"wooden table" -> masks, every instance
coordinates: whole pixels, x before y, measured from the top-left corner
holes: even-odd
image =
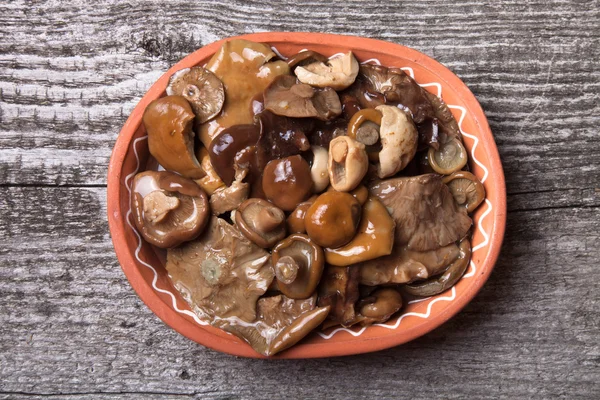
[[[3,1],[0,9],[0,398],[122,399],[263,398],[474,398],[588,398],[600,399],[600,3],[596,1],[471,1],[460,4],[438,0],[414,2],[313,1],[306,5],[288,0],[269,5],[262,1],[134,2],[73,0],[60,2]],[[472,303],[446,325],[409,344],[372,354],[323,360],[269,361],[241,359],[211,351],[175,333],[150,312],[131,289],[116,260],[107,227],[105,190],[107,166],[112,147],[126,117],[153,81],[177,60],[207,43],[230,35],[266,30],[321,31],[378,38],[411,46],[439,60],[465,81],[483,105],[499,147],[507,179],[509,214],[503,253],[488,283]]]

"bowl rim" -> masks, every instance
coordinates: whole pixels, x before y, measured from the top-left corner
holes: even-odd
[[[316,358],[357,354],[376,351],[406,343],[434,330],[455,315],[472,300],[489,277],[499,256],[506,225],[506,197],[505,180],[499,153],[483,110],[474,95],[456,75],[437,61],[414,49],[398,44],[370,38],[324,33],[294,32],[261,32],[225,38],[202,47],[185,57],[170,68],[152,85],[132,111],[122,128],[115,143],[109,164],[107,182],[107,211],[110,234],[119,263],[134,290],[151,311],[170,327],[195,342],[218,351],[244,357],[261,358]],[[477,136],[489,159],[490,179],[495,192],[493,220],[489,237],[489,250],[481,262],[475,283],[449,303],[443,311],[431,316],[413,328],[399,332],[395,335],[371,338],[352,338],[353,346],[348,346],[349,341],[318,343],[307,345],[298,345],[276,356],[266,357],[255,352],[249,345],[240,341],[240,345],[203,329],[166,305],[150,285],[145,282],[132,254],[128,249],[124,235],[126,210],[121,210],[120,199],[123,194],[121,184],[123,162],[133,138],[140,124],[143,111],[155,96],[162,93],[170,75],[180,69],[199,53],[212,54],[225,42],[234,39],[243,39],[260,42],[271,42],[291,40],[297,43],[318,44],[330,44],[336,47],[371,50],[375,48],[379,52],[388,54],[401,53],[403,57],[440,76],[444,81],[468,107],[478,127]]]

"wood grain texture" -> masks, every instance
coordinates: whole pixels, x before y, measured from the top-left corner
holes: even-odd
[[[600,133],[600,5],[599,1],[467,1],[457,4],[436,0],[409,3],[348,1],[343,4],[320,0],[306,2],[212,1],[135,2],[74,0],[69,2],[12,1],[0,4],[0,241],[0,399],[112,399],[381,398],[445,399],[600,398]],[[321,31],[379,38],[411,46],[439,60],[465,81],[483,105],[499,147],[507,179],[509,217],[503,254],[487,284],[473,302],[444,326],[407,345],[368,355],[320,360],[270,361],[240,359],[207,350],[169,329],[148,310],[131,289],[114,256],[106,222],[105,175],[113,143],[128,114],[154,80],[179,59],[202,45],[230,35],[267,30]]]

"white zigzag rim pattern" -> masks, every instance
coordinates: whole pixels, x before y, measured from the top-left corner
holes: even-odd
[[[159,288],[157,284],[158,280],[158,274],[155,268],[141,259],[139,255],[143,242],[141,237],[133,225],[130,217],[132,213],[130,208],[126,215],[127,223],[137,238],[138,243],[134,256],[139,263],[153,272],[152,286],[155,291],[168,295],[172,302],[172,306],[175,311],[193,318],[196,323],[202,326],[210,325],[209,323],[200,319],[195,313],[188,309],[182,309],[178,306],[176,296],[170,290]],[[413,304],[428,301],[427,309],[425,313],[410,312],[402,314],[395,319],[387,322],[371,325],[389,329],[397,329],[404,318],[413,317],[428,319],[435,303],[442,302],[452,302],[456,297],[456,289],[453,285],[450,291],[436,296],[413,300],[407,304]],[[449,108],[458,110],[462,113],[458,119],[459,128],[463,136],[473,141],[471,149],[471,158],[484,172],[481,182],[485,182],[489,174],[487,167],[476,157],[475,152],[480,140],[475,136],[464,131],[462,124],[467,113],[463,106],[447,104]],[[474,220],[474,224],[481,233],[484,239],[482,242],[472,247],[472,254],[482,249],[489,243],[489,234],[483,229],[482,222],[491,212],[493,208],[492,204],[486,197],[485,202],[487,208],[479,218]],[[140,142],[147,139],[146,135],[134,140],[132,145],[136,161],[136,169],[125,178],[125,185],[129,194],[129,204],[131,204],[131,186],[128,182],[139,172],[140,162],[136,145]],[[359,329],[339,327],[328,333],[316,332],[321,338],[327,340],[342,332],[346,332],[355,337],[359,336],[369,327],[363,327]],[[475,275],[477,268],[472,256],[469,269],[460,280],[469,279]],[[438,97],[442,98],[442,85],[436,82],[418,84],[422,87],[436,86]],[[408,66],[400,68],[405,71],[414,79],[414,70]],[[380,65],[379,59],[369,59],[362,64],[370,62]],[[184,308],[189,308],[186,303]]]

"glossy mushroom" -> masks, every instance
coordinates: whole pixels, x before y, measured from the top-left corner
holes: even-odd
[[[350,242],[355,235],[361,218],[361,206],[357,199],[347,192],[327,191],[319,196],[306,212],[305,219],[305,225],[308,236],[317,244],[326,248],[338,248]]]
[[[318,288],[318,306],[331,308],[329,315],[323,326],[324,329],[328,327],[340,324],[343,326],[350,326],[356,322],[356,314],[355,305],[360,296],[359,289],[359,278],[360,272],[358,268],[352,267],[342,267],[327,265]]]
[[[327,62],[319,61],[303,66],[299,66],[295,68],[294,72],[300,82],[316,87],[324,88],[327,87],[332,88],[337,91],[345,89],[354,82],[359,71],[359,64],[351,51],[347,53],[330,58]]]
[[[282,210],[276,207],[271,203],[263,199],[251,198],[243,202],[236,210],[234,220],[237,227],[247,238],[257,245],[263,248],[269,248],[285,237],[286,230],[285,227],[285,215]]]
[[[183,96],[165,96],[150,103],[143,114],[143,121],[148,137],[148,144],[149,150],[153,157],[167,170],[179,173],[185,177],[196,179],[202,178],[205,174],[194,154],[194,134],[192,130],[193,123],[195,116],[189,103]]]
[[[305,222],[305,216],[307,211],[314,202],[317,196],[313,195],[312,197],[305,201],[299,204],[290,214],[287,218],[286,223],[287,229],[289,233],[306,233]]]
[[[236,209],[250,196],[250,187],[249,183],[243,181],[247,174],[247,170],[237,168],[234,182],[229,186],[223,186],[214,191],[209,200],[213,215],[217,216]]]
[[[437,173],[444,175],[449,175],[462,169],[466,165],[468,157],[466,149],[458,137],[440,145],[438,150],[429,147],[428,154],[428,160],[431,167]]]
[[[132,186],[131,207],[137,229],[146,241],[158,247],[169,248],[195,238],[202,233],[208,222],[210,215],[208,200],[205,192],[192,181],[174,173],[163,171],[146,171],[138,174],[134,177]]]
[[[324,266],[324,259],[323,250],[307,236],[302,234],[293,234],[276,245],[272,252],[272,263],[276,272],[277,281],[279,290],[288,297],[295,299],[303,299],[313,295],[321,278]]]
[[[320,62],[325,63],[329,60],[327,57],[317,52],[310,50],[306,50],[298,53],[290,57],[287,61],[290,68],[293,68],[297,66],[302,65],[311,64],[315,62]]]
[[[359,313],[359,318],[361,325],[366,326],[376,323],[381,323],[387,321],[395,313],[401,309],[403,302],[401,294],[396,290],[392,288],[381,288],[372,292],[367,299],[359,301],[359,305],[358,309]]]
[[[339,266],[346,266],[388,255],[392,252],[394,241],[394,233],[396,225],[386,208],[377,198],[371,196],[363,206],[361,219],[355,237],[347,244],[338,248],[325,248],[325,257],[328,264]]]
[[[407,113],[395,106],[382,105],[376,108],[382,115],[380,130],[380,138],[382,149],[379,153],[379,163],[377,166],[377,174],[380,179],[392,176],[406,167],[416,154],[418,139],[418,134],[415,126],[411,118]]]
[[[313,156],[311,168],[311,176],[313,183],[313,191],[316,193],[320,193],[326,189],[329,185],[330,181],[328,170],[328,162],[329,156],[328,151],[324,148],[320,146],[311,146],[310,149]]]
[[[196,117],[196,123],[201,124],[215,117],[222,109],[225,99],[225,94],[222,82],[219,78],[210,71],[202,67],[197,66],[190,68],[186,68],[178,71],[173,74],[170,79],[166,91],[167,95],[176,95],[183,96],[191,105]]]
[[[369,166],[369,161],[364,145],[348,136],[340,136],[330,141],[328,164],[328,171],[330,184],[335,190],[343,192],[351,191],[358,186],[367,173]]]
[[[225,185],[217,173],[212,165],[209,154],[207,150],[203,145],[196,152],[196,156],[199,161],[202,168],[206,174],[205,176],[194,181],[210,196],[217,190]]]
[[[262,188],[267,199],[280,208],[285,211],[293,211],[296,205],[309,197],[312,191],[312,183],[310,167],[306,161],[299,155],[295,155],[281,159],[271,160],[264,169],[262,180]]]
[[[263,94],[265,109],[282,116],[297,118],[304,118],[311,117],[323,120],[329,120],[341,115],[341,104],[337,94],[332,88],[316,88],[309,85],[297,82],[295,77],[288,75],[284,75],[276,78],[265,90]]]
[[[472,173],[465,171],[459,171],[451,174],[451,175],[444,177],[443,181],[449,188],[457,203],[465,207],[468,212],[472,212],[482,203],[485,198],[485,189],[482,183]]]

